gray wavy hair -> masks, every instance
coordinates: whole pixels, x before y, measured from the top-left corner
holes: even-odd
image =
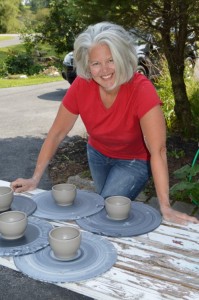
[[[136,70],[137,66],[137,56],[133,41],[131,35],[122,26],[108,22],[103,22],[91,25],[77,37],[74,43],[74,63],[76,68],[76,72],[79,76],[88,80],[92,78],[89,69],[88,63],[89,57],[88,53],[90,48],[94,45],[99,44],[106,44],[110,49],[115,66],[116,72],[116,81],[112,89],[130,80],[134,74]]]

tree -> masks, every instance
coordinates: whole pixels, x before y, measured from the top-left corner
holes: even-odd
[[[72,49],[73,40],[78,33],[84,29],[87,25],[106,20],[115,22],[122,25],[128,29],[132,28],[136,26],[144,32],[150,32],[154,34],[159,45],[166,58],[171,78],[175,104],[174,108],[178,123],[178,127],[187,135],[194,135],[195,127],[192,121],[192,116],[191,107],[187,96],[184,78],[184,58],[186,42],[190,33],[194,31],[198,39],[199,27],[199,0],[141,0],[125,0],[121,1],[113,0],[97,0],[67,0],[51,1],[50,16],[43,32],[52,43],[53,38],[59,51],[66,49]]]
[[[159,32],[159,37],[158,41],[167,60],[172,83],[172,85],[174,96],[175,104],[174,108],[178,123],[178,125],[186,135],[190,136],[195,134],[195,127],[192,123],[192,114],[190,104],[187,96],[185,83],[184,80],[184,61],[186,45],[189,36],[193,31],[198,38],[199,28],[199,0],[176,0],[148,1],[144,0],[141,2],[135,0],[131,2],[135,5],[137,4],[136,11],[133,9],[134,14],[140,15],[139,24],[144,28],[148,28],[155,31],[157,37]]]
[[[77,18],[76,14],[72,14],[70,8],[70,1],[62,0],[52,0],[50,3],[50,12],[48,17],[46,18],[45,23],[37,28],[37,32],[41,32],[43,35],[43,41],[53,44],[58,54],[73,50],[73,45],[75,37],[84,27],[81,18]]]
[[[151,0],[113,1],[109,1],[109,8],[105,0],[86,1],[80,0],[75,0],[73,6],[73,13],[80,14],[80,10],[87,13],[82,13],[81,15],[82,22],[87,24],[103,20],[107,20],[116,22],[130,29],[135,26],[139,27],[144,32],[151,32],[156,36],[156,40],[165,56],[167,61],[171,79],[175,103],[174,109],[177,119],[178,127],[186,134],[190,136],[195,134],[195,127],[192,121],[192,116],[191,107],[187,96],[185,83],[184,80],[184,62],[186,43],[190,34],[195,32],[196,37],[198,37],[199,29],[199,0]],[[92,12],[95,12],[95,17]]]
[[[44,8],[48,8],[49,6],[49,4],[50,0],[29,0],[29,4],[31,9],[33,12],[36,12],[40,9]]]
[[[17,18],[18,18],[19,9],[21,2],[20,0],[12,0],[14,1],[6,0],[0,0],[0,33],[14,33],[18,31],[16,30],[20,28],[19,22]]]

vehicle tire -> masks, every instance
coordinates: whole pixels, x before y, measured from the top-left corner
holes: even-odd
[[[70,71],[72,70],[67,70],[67,79],[65,80],[69,80],[68,81],[71,85],[72,83],[75,79],[76,78],[76,74],[75,70]]]
[[[141,65],[138,65],[137,70],[137,72],[142,74],[146,76],[147,77],[148,77],[148,73],[146,69]]]
[[[65,71],[62,71],[62,76],[64,80],[67,80],[67,77]]]

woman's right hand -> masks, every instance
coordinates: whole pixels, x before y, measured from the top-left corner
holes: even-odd
[[[19,193],[27,191],[29,191],[33,190],[37,188],[38,182],[36,179],[32,178],[28,179],[19,178],[17,179],[10,184],[11,188],[15,191],[13,192]]]

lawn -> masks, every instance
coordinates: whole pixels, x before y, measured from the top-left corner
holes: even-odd
[[[53,77],[47,76],[41,76],[37,75],[39,76],[31,76],[27,78],[16,79],[12,79],[0,78],[0,88],[7,88],[11,87],[24,86],[41,84],[46,83],[59,81],[63,80],[62,76]]]
[[[5,88],[21,86],[34,85],[58,81],[64,80],[63,79],[60,73],[60,76],[53,77],[53,76],[44,75],[40,75],[28,76],[28,78],[23,78],[9,79],[5,77],[4,78],[0,77],[0,88]],[[25,48],[23,44],[12,46],[1,48],[0,49],[0,70],[2,65],[3,66],[5,60],[9,54],[16,53],[20,53],[25,52]],[[41,47],[44,52],[45,50],[48,56],[52,55],[56,56],[54,50],[51,46],[43,45]],[[3,37],[1,36],[0,36],[1,39]]]
[[[15,37],[11,36],[1,36],[0,34],[0,43],[1,41],[10,40],[14,38]]]

